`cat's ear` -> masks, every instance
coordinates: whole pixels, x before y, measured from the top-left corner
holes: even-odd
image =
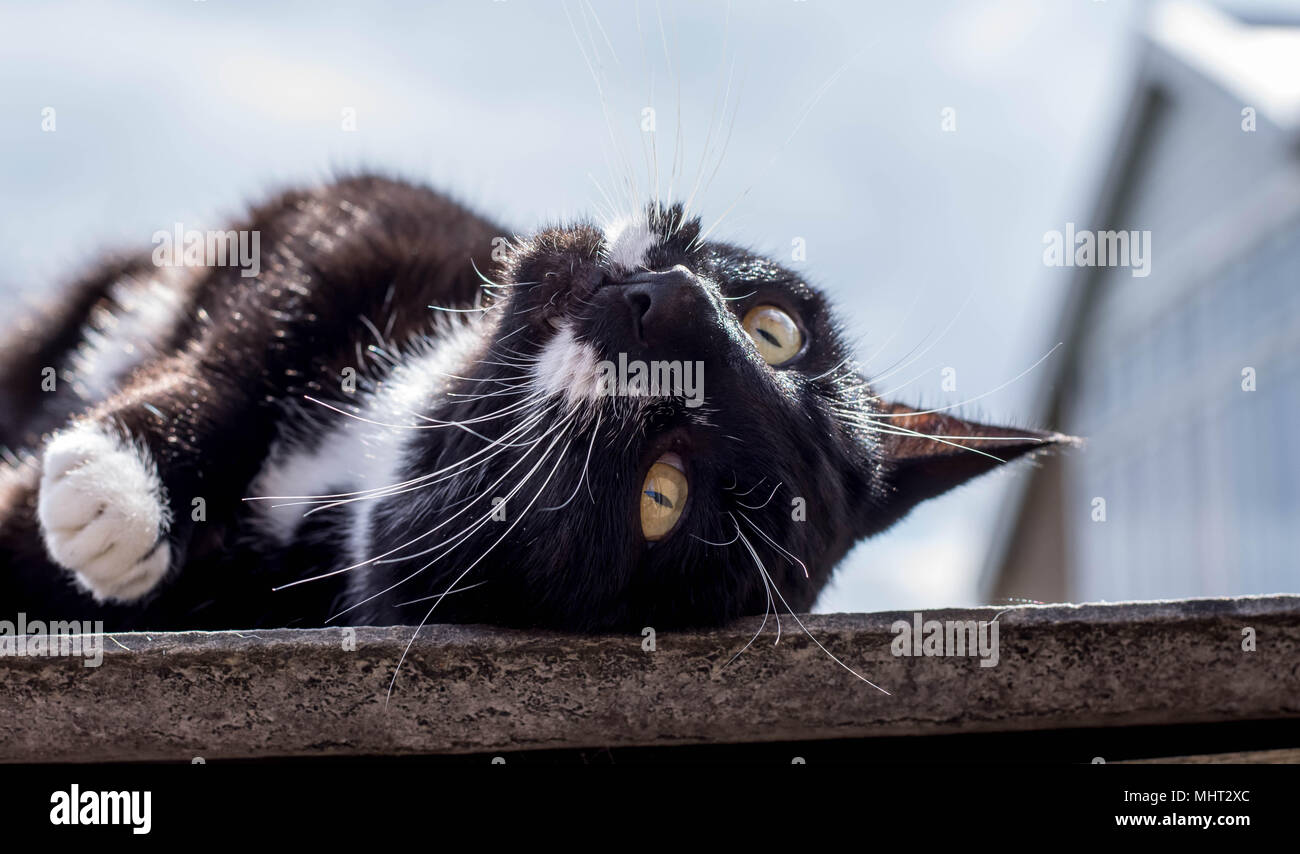
[[[968,421],[940,412],[917,410],[901,404],[890,404],[873,418],[880,426],[879,438],[883,452],[886,493],[882,508],[877,508],[869,521],[874,533],[892,524],[921,502],[941,494],[1011,460],[1076,442],[1072,437],[1017,428],[1008,428]]]

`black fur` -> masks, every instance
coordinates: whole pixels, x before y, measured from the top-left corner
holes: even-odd
[[[6,472],[0,515],[0,605],[46,619],[104,619],[110,628],[175,629],[319,624],[332,615],[353,624],[471,621],[595,630],[713,624],[767,609],[769,593],[748,542],[788,607],[807,610],[853,542],[886,528],[915,505],[997,464],[1048,445],[1055,437],[996,443],[966,440],[979,454],[899,432],[1006,437],[1014,434],[936,414],[915,414],[877,401],[854,369],[825,299],[795,273],[735,246],[698,240],[698,223],[677,209],[649,211],[661,240],[646,268],[673,274],[639,290],[604,261],[602,232],[590,225],[555,227],[511,244],[505,259],[493,262],[494,239],[507,232],[429,189],[367,175],[279,196],[236,227],[261,232],[261,274],[243,279],[236,268],[208,267],[185,280],[182,319],[106,401],[78,398],[67,358],[81,328],[123,273],[149,274],[148,256],[107,265],[87,278],[43,326],[15,332],[0,380],[3,440],[30,453]],[[361,413],[364,401],[340,392],[339,377],[348,366],[362,371],[361,397],[385,386],[392,364],[443,328],[429,305],[465,309],[488,306],[479,343],[417,416],[474,427],[394,431],[392,441],[408,442],[397,482],[420,478],[483,451],[527,417],[545,413],[536,426],[486,463],[373,502],[368,547],[389,559],[274,592],[271,588],[346,566],[351,504],[308,516],[293,542],[283,547],[260,536],[246,496],[276,443],[310,447],[344,416],[306,398]],[[176,522],[166,536],[173,569],[156,591],[134,604],[97,603],[46,556],[35,515],[41,435],[72,419],[92,419],[146,446],[157,463]],[[644,403],[601,398],[574,415],[558,400],[488,419],[520,396],[491,396],[535,358],[561,322],[605,358],[703,361],[706,403],[695,409],[670,396]],[[640,534],[637,506],[644,472],[667,449],[685,459],[691,494],[682,520],[670,536],[651,545]],[[739,323],[749,307],[763,303],[781,306],[799,322],[807,345],[793,361],[774,369],[761,359]],[[455,537],[530,472],[499,521],[489,520],[459,543]],[[39,395],[39,365],[60,365],[60,392]],[[207,520],[190,521],[194,496],[206,500]],[[573,423],[529,445],[568,413]],[[792,519],[796,498],[806,505],[806,521]],[[872,417],[887,414],[891,431],[880,432]],[[468,589],[434,600],[454,583]]]

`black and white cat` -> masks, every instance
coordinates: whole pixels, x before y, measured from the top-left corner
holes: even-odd
[[[61,296],[45,317],[18,326],[0,350],[0,441],[15,451],[0,486],[0,606],[48,619],[103,619],[111,630],[320,625],[329,617],[355,624],[469,621],[595,630],[716,623],[773,608],[807,610],[851,544],[885,529],[917,505],[1009,459],[1045,449],[1063,437],[982,425],[879,401],[856,369],[824,298],[792,271],[738,247],[700,240],[699,223],[677,208],[654,207],[613,225],[563,225],[507,242],[502,229],[430,189],[372,175],[280,195],[234,228],[260,235],[260,272],[246,277],[237,267],[159,268],[149,254],[106,262]],[[694,400],[677,383],[666,389],[609,380],[610,365],[698,367]]]

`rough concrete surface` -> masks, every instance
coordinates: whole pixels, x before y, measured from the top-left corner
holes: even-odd
[[[998,620],[998,665],[986,668],[973,656],[904,657],[891,654],[892,623],[913,620],[912,612],[805,616],[803,622],[825,649],[891,693],[878,692],[838,666],[787,615],[777,646],[775,620],[732,665],[727,662],[750,641],[761,621],[749,618],[717,631],[657,633],[653,652],[640,634],[583,636],[450,625],[426,626],[410,648],[386,707],[388,685],[413,628],[357,628],[354,650],[344,629],[117,635],[105,641],[102,665],[91,669],[73,657],[0,657],[0,761],[176,760],[315,755],[381,755],[842,738],[1300,717],[1300,595],[1077,606],[1025,606],[924,612],[923,620]],[[1253,628],[1255,651],[1243,651],[1243,628]]]

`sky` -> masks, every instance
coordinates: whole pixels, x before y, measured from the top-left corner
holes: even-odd
[[[964,403],[962,414],[1033,427],[1034,374],[1010,383],[1049,351],[1067,278],[1042,265],[1043,232],[1087,219],[1136,67],[1141,4],[1119,0],[966,0],[962,2],[576,2],[469,0],[424,3],[172,2],[6,4],[0,10],[0,222],[0,293],[35,295],[47,292],[106,249],[147,246],[157,229],[213,227],[279,188],[365,167],[434,183],[522,234],[545,223],[596,214],[629,163],[637,192],[650,196],[655,161],[663,194],[678,162],[672,197],[688,196],[717,236],[768,252],[829,293],[879,390],[910,404]],[[816,610],[869,611],[978,603],[976,580],[1005,492],[1023,468],[1012,468],[925,505],[892,531],[858,547],[844,562]],[[41,132],[42,110],[56,109],[57,131]],[[806,260],[790,259],[794,238],[804,238]],[[646,106],[654,109],[654,134],[642,130]],[[343,110],[355,110],[355,131],[343,130]],[[957,389],[942,389],[946,367]]]

